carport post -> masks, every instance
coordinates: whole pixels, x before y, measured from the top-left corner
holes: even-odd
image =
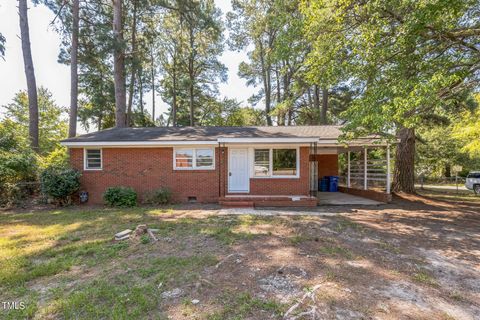
[[[351,156],[350,151],[347,151],[347,183],[347,187],[350,188],[351,184],[351,167],[350,160]]]
[[[387,172],[386,179],[386,193],[389,194],[390,194],[391,183],[390,168],[390,149],[389,144],[387,144],[386,151],[387,162],[386,167]]]
[[[368,189],[367,172],[367,156],[368,150],[366,146],[364,149],[364,190],[366,190]]]

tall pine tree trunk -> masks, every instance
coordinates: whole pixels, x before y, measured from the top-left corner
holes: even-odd
[[[113,23],[114,45],[114,74],[115,96],[115,104],[116,108],[115,115],[115,126],[121,128],[126,127],[126,99],[125,76],[124,52],[123,33],[122,10],[122,0],[113,0]]]
[[[103,127],[103,122],[102,124],[103,118],[104,110],[99,110],[99,113],[97,119],[97,131],[101,131]],[[100,83],[100,91],[99,89],[100,95],[100,99],[101,101],[105,101],[104,86],[104,82],[102,81]],[[99,75],[101,79],[103,79],[103,73],[101,70]]]
[[[38,103],[36,83],[35,75],[31,51],[29,32],[27,0],[19,0],[19,16],[21,35],[22,49],[27,86],[29,105],[29,131],[30,145],[35,152],[39,152],[39,124]]]
[[[195,126],[194,107],[194,83],[195,79],[194,68],[194,63],[195,55],[193,27],[190,21],[189,26],[189,39],[190,51],[188,63],[189,83],[189,96],[190,126]]]
[[[322,124],[322,109],[320,103],[320,90],[318,85],[314,85],[313,99],[314,107],[317,111],[318,109],[318,124]]]
[[[261,66],[262,78],[264,87],[265,99],[265,108],[267,123],[268,127],[272,125],[272,121],[270,113],[271,109],[271,72],[270,67],[266,65],[266,64],[263,47],[262,40],[259,40],[258,43],[260,47],[260,56]]]
[[[288,102],[290,96],[289,87],[289,77],[286,64],[283,60],[282,65],[282,66],[284,70],[282,78],[283,86],[283,96],[282,101],[289,103]],[[278,125],[286,126],[285,125],[289,123],[287,122],[289,110],[291,108],[287,107],[289,108],[287,109],[282,110],[281,117],[281,123],[278,123]]]
[[[155,69],[154,60],[153,49],[153,45],[152,45],[150,53],[151,63],[151,74],[152,94],[152,120],[155,127]]]
[[[282,100],[282,96],[281,89],[282,91],[281,82],[281,77],[279,69],[281,67],[278,65],[276,65],[275,70],[276,89],[276,105],[278,105]],[[277,110],[277,125],[282,125],[282,115],[278,109]]]
[[[129,89],[129,95],[127,107],[127,111],[126,122],[128,127],[132,126],[132,108],[135,85],[136,65],[136,41],[137,19],[137,0],[133,0],[133,18],[132,25],[131,44],[132,48],[131,57],[131,71]]]
[[[446,165],[445,163],[444,172],[444,176],[448,178],[451,177],[451,166],[448,162]]]
[[[70,54],[71,56],[70,68],[71,76],[71,87],[70,100],[69,123],[69,130],[68,137],[76,137],[77,120],[78,100],[78,48],[79,26],[79,0],[72,0],[72,27],[71,50]]]
[[[306,91],[307,95],[307,104],[309,107],[312,106],[315,108],[314,102],[312,96],[312,88],[310,87],[308,87]],[[306,113],[306,115],[308,118],[307,123],[305,124],[312,125],[316,123],[316,122],[313,115],[310,113]]]
[[[397,145],[395,160],[395,165],[393,181],[393,192],[403,192],[411,194],[415,193],[414,182],[414,168],[415,146],[415,133],[414,129],[406,128],[401,128],[398,132],[398,137],[400,141]]]
[[[276,102],[277,104],[281,102],[281,92],[280,75],[279,68],[280,67],[276,66],[275,71],[276,89]]]
[[[326,125],[327,123],[327,119],[328,101],[328,89],[324,88],[322,88],[322,106],[320,116],[320,122],[322,125]]]
[[[172,80],[173,84],[172,93],[172,124],[175,128],[177,125],[177,80],[176,61],[176,52],[174,57],[173,64],[173,69]]]
[[[144,107],[143,100],[143,78],[142,76],[143,70],[141,66],[138,71],[139,89],[139,102],[141,118],[142,127],[144,127],[146,126],[145,119]]]
[[[194,92],[193,81],[193,77],[190,76],[189,91],[189,101],[190,119],[190,126],[194,126],[195,125],[194,112]]]
[[[267,125],[270,126],[272,125],[272,121],[270,113],[271,111],[271,72],[268,68],[265,71],[265,108],[267,120]]]

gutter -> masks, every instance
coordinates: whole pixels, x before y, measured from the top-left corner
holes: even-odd
[[[108,142],[96,141],[63,141],[59,144],[66,147],[154,147],[158,146],[167,147],[182,145],[190,146],[203,145],[213,146],[219,143],[242,144],[274,144],[278,143],[283,144],[298,144],[317,143],[319,147],[335,147],[339,148],[344,147],[383,146],[386,146],[390,143],[383,141],[380,143],[372,143],[372,140],[381,140],[369,138],[363,144],[361,140],[354,140],[349,143],[339,143],[337,139],[325,139],[308,137],[302,138],[294,137],[296,138],[219,138],[216,140],[199,140],[191,141],[187,140],[171,141],[112,141]]]

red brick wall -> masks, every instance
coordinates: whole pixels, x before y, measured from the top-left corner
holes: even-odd
[[[309,179],[309,147],[300,147],[300,174],[299,178],[250,178],[250,194],[257,195],[309,195],[310,190]]]
[[[196,196],[198,202],[218,202],[219,194],[219,179],[221,183],[220,193],[223,197],[227,188],[227,159],[228,151],[226,147],[221,160],[219,157],[220,153],[216,147],[216,170],[173,170],[173,148],[103,148],[102,155],[103,159],[103,170],[97,171],[83,171],[83,148],[70,148],[70,159],[72,166],[82,172],[81,183],[81,190],[89,191],[89,204],[99,204],[103,203],[102,197],[105,190],[112,186],[128,186],[133,188],[137,191],[140,201],[145,193],[162,187],[169,187],[172,191],[174,202],[187,202],[189,196]],[[255,195],[309,195],[309,148],[303,146],[300,150],[300,177],[296,179],[273,178],[250,179],[250,194]],[[222,167],[222,173],[220,178],[218,169]]]
[[[198,202],[217,202],[219,189],[217,170],[187,170],[183,171],[173,170],[173,148],[103,148],[103,171],[83,171],[83,148],[70,148],[71,165],[82,172],[81,182],[83,190],[89,191],[89,203],[96,204],[103,203],[102,196],[104,191],[110,186],[128,186],[134,188],[139,195],[140,201],[144,193],[165,186],[171,189],[174,202],[186,202],[189,196],[196,196]],[[216,149],[216,168],[218,168],[218,153]]]
[[[318,162],[318,175],[319,179],[323,178],[325,176],[338,176],[338,155],[336,154],[319,154],[321,155],[316,155],[315,158]]]

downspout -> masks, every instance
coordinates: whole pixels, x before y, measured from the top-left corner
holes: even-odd
[[[219,200],[221,197],[221,162],[221,145],[219,141],[218,143],[218,171],[218,194]]]
[[[390,165],[390,147],[388,143],[387,142],[386,151],[386,156],[387,160],[386,167],[387,174],[386,179],[386,193],[389,194],[391,193],[391,184]]]
[[[351,186],[351,155],[350,151],[347,151],[347,188],[350,188]]]
[[[368,151],[367,147],[364,147],[364,190],[367,190],[368,188]]]
[[[317,155],[317,142],[310,142],[309,153],[309,168],[310,196],[315,196],[315,198],[318,194],[318,161],[316,157]]]
[[[226,172],[225,170],[229,164],[225,165],[225,143],[224,141],[222,149],[222,153],[223,157],[222,158],[223,167],[224,172]],[[226,176],[224,173],[224,181],[223,185],[224,193],[222,194],[226,195],[227,193],[227,185],[228,173]]]

